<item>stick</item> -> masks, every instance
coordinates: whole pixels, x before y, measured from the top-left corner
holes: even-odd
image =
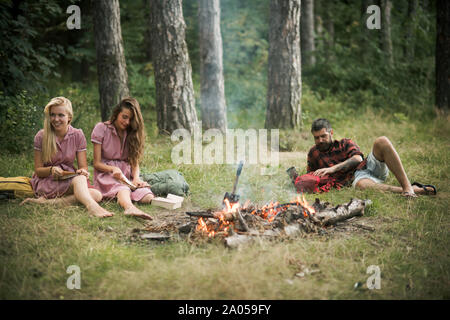
[[[241,214],[239,209],[238,208],[237,214],[240,224],[243,226],[244,230],[248,232],[249,230],[249,229]]]
[[[355,216],[361,216],[364,214],[364,210],[366,202],[362,200],[351,199],[349,203],[345,205],[339,205],[335,208],[322,210],[316,213],[316,218],[318,218],[323,226],[333,225],[341,221],[349,219]]]
[[[192,217],[196,217],[209,218],[215,218],[215,217],[212,213],[208,212],[184,212],[188,215]]]

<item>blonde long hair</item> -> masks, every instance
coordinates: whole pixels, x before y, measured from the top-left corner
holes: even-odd
[[[129,162],[133,167],[137,165],[140,161],[143,155],[145,139],[146,135],[145,134],[144,123],[142,115],[140,106],[137,100],[131,97],[127,97],[122,100],[113,110],[110,120],[111,124],[114,124],[120,112],[125,108],[129,109],[132,112],[133,116],[127,129],[128,157]]]
[[[73,117],[73,113],[71,101],[64,97],[56,97],[51,99],[49,103],[45,106],[44,111],[44,128],[42,146],[42,159],[44,163],[50,162],[52,158],[57,152],[56,140],[56,136],[53,128],[51,124],[50,113],[52,107],[57,106],[64,106],[69,118],[69,125]]]

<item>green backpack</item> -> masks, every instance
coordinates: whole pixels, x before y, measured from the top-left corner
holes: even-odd
[[[168,193],[180,196],[188,195],[189,191],[189,186],[181,173],[176,170],[171,169],[153,173],[143,173],[141,172],[140,176],[142,180],[147,182],[151,185],[151,189],[153,193],[157,196],[166,197]]]

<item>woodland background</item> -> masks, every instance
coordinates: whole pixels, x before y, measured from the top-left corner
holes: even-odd
[[[289,201],[296,193],[284,170],[295,165],[300,173],[305,172],[306,153],[314,143],[309,131],[311,121],[319,117],[330,118],[337,138],[353,138],[367,155],[376,136],[387,135],[398,150],[411,181],[436,184],[439,195],[408,201],[397,195],[350,189],[306,196],[309,202],[317,197],[335,204],[346,203],[353,197],[373,200],[360,222],[374,227],[376,231],[338,232],[281,242],[256,244],[242,250],[226,250],[221,242],[189,243],[175,240],[164,244],[130,241],[133,228],[143,228],[142,221],[125,217],[115,201],[101,203],[115,216],[104,220],[89,218],[82,207],[18,206],[20,200],[1,201],[0,206],[0,299],[448,299],[450,295],[449,215],[450,129],[448,118],[449,98],[449,0],[324,1],[220,0],[220,21],[211,14],[202,17],[199,12],[217,12],[219,1],[170,0],[98,1],[13,0],[0,2],[0,175],[5,177],[33,175],[33,137],[43,124],[43,108],[52,97],[62,95],[72,100],[74,112],[73,126],[83,129],[88,141],[94,125],[106,117],[121,95],[130,94],[141,103],[147,131],[147,142],[141,170],[147,172],[176,169],[183,173],[192,191],[178,212],[217,208],[233,184],[235,165],[173,165],[170,155],[174,145],[168,134],[178,127],[190,129],[197,120],[202,120],[204,128],[280,128],[280,163],[271,176],[260,175],[260,166],[245,166],[237,190],[241,197],[262,204],[272,200]],[[77,264],[82,269],[82,290],[66,289],[67,266]],[[368,290],[365,284],[368,265],[378,265],[382,273],[381,290]],[[366,29],[367,8],[371,3],[381,7],[381,30]],[[74,3],[81,9],[81,30],[68,30],[66,8]],[[318,275],[301,278],[293,276],[306,267],[322,271]],[[171,214],[151,205],[139,207],[155,216]],[[216,28],[211,39],[205,41],[205,21]],[[211,87],[215,88],[214,104],[204,102]],[[212,65],[205,63],[205,52],[215,52]],[[92,176],[92,144],[88,142],[88,160]],[[220,51],[222,55],[223,74],[218,73]],[[114,46],[120,54],[104,55]],[[281,33],[282,25],[290,27],[289,32]],[[169,107],[174,105],[180,106],[177,114]],[[392,174],[386,182],[397,184]]]

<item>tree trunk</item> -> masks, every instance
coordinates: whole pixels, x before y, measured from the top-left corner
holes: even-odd
[[[437,24],[436,31],[437,29],[436,50],[436,104],[440,111],[448,114],[450,109],[450,2],[447,0],[437,0]]]
[[[394,63],[393,54],[392,42],[391,37],[391,14],[392,4],[391,0],[381,0],[381,5],[382,27],[382,49],[385,54],[387,61],[389,66],[392,67]]]
[[[192,132],[197,123],[191,65],[185,40],[185,29],[186,27],[183,16],[181,0],[153,0],[150,2],[152,54],[154,68],[156,91],[157,124],[160,133],[172,133],[175,129],[184,128]]]
[[[120,20],[119,0],[98,0],[93,1],[95,42],[97,55],[97,68],[102,122],[109,118],[112,108],[120,102],[120,100],[129,95],[128,82],[128,78],[122,40]]]
[[[336,4],[334,0],[322,1],[321,8],[323,19],[322,23],[324,28],[323,41],[325,52],[326,59],[331,60],[333,59],[334,37],[335,37],[334,23],[334,19],[335,9]]]
[[[224,84],[222,56],[222,40],[220,26],[220,0],[199,0],[199,33],[200,65],[201,87],[201,103],[202,121],[203,129],[215,128],[220,130],[224,133],[226,132],[227,124]]]
[[[406,31],[405,38],[404,51],[404,55],[410,63],[414,60],[415,49],[415,45],[414,36],[416,25],[416,18],[417,14],[418,0],[408,0],[408,11],[405,26]]]
[[[367,61],[369,54],[370,50],[371,32],[369,31],[373,31],[367,28],[367,20],[369,16],[367,13],[367,8],[373,3],[369,0],[361,0],[361,16],[360,25],[362,29],[361,35],[360,54],[361,58],[364,63]]]
[[[314,36],[314,0],[303,0],[301,3],[301,46],[302,64],[306,66],[310,66],[315,64],[315,58],[314,53],[315,49]]]
[[[151,1],[153,0],[144,0],[145,13],[145,17],[146,25],[144,37],[145,52],[145,56],[147,61],[152,61],[152,52],[151,31],[151,24],[150,13]]]
[[[314,7],[315,19],[315,23],[316,43],[316,47],[320,50],[323,46],[323,21],[322,6],[321,0],[315,0]]]
[[[328,12],[326,21],[327,39],[327,49],[329,53],[329,55],[331,55],[330,51],[331,52],[334,46],[334,38],[335,34],[334,25],[334,18],[332,13],[330,12]]]
[[[268,80],[267,107],[265,127],[268,129],[275,128],[295,128],[300,126],[301,114],[301,64],[300,41],[300,15],[301,7],[300,0],[285,1],[283,0],[270,0],[270,9],[269,44],[268,69]]]

